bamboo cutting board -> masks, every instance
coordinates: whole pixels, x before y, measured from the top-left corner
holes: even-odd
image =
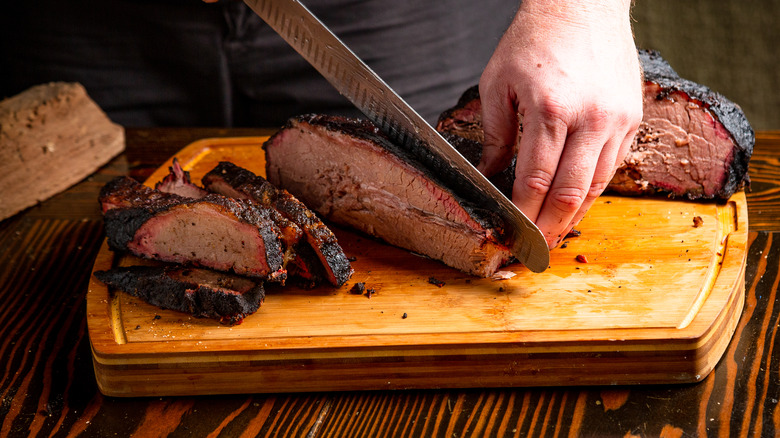
[[[345,229],[332,227],[348,256],[355,258],[353,278],[342,287],[323,286],[310,290],[270,285],[260,310],[235,327],[155,307],[127,294],[111,290],[92,276],[87,297],[88,327],[99,390],[109,396],[139,396],[422,388],[674,383],[696,382],[707,376],[727,347],[742,311],[748,226],[745,196],[741,191],[725,204],[601,196],[578,227],[582,234],[552,252],[550,269],[536,275],[517,263],[503,269],[517,275],[507,280],[480,279]],[[263,137],[200,140],[176,154],[184,169],[190,171],[195,183],[220,160],[227,160],[264,175]],[[138,259],[116,256],[103,244],[93,270],[107,269],[114,265],[139,263]],[[357,281],[376,292],[369,297],[349,292]],[[170,159],[148,179],[152,185],[166,174]],[[704,221],[694,227],[694,216]],[[581,254],[588,263],[575,260]]]

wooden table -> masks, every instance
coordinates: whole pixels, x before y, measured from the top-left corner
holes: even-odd
[[[775,305],[780,274],[780,194],[780,132],[759,132],[751,166],[752,192],[748,194],[750,246],[747,264],[745,306],[735,336],[715,370],[701,383],[669,386],[394,391],[121,399],[103,396],[96,387],[86,326],[85,299],[90,270],[103,239],[102,222],[96,199],[99,188],[116,175],[127,174],[142,181],[167,158],[194,140],[207,137],[268,135],[267,129],[175,129],[128,129],[126,152],[95,174],[60,195],[0,223],[0,436],[70,436],[84,434],[90,436],[380,436],[459,436],[775,436],[780,433],[780,341],[778,337],[780,306]]]

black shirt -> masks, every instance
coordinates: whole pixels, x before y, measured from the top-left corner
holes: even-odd
[[[0,22],[0,96],[10,96],[36,84],[52,81],[75,81],[83,84],[90,95],[115,121],[126,126],[277,126],[293,115],[312,112],[359,115],[358,111],[241,1],[226,0],[210,5],[198,0],[28,0],[10,3]],[[424,117],[433,122],[441,111],[453,105],[464,90],[476,82],[517,7],[516,0],[456,1],[309,0],[303,2],[360,57]]]

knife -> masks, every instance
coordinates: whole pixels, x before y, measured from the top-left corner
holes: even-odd
[[[484,195],[494,211],[503,219],[512,235],[511,253],[533,272],[542,272],[549,266],[549,249],[541,231],[503,194],[419,115],[298,0],[244,0],[245,3],[330,82],[339,92],[349,100],[397,144],[413,151],[423,149],[437,157],[459,175],[479,193]]]

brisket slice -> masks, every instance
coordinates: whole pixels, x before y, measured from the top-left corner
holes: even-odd
[[[392,143],[369,121],[322,115],[305,115],[290,119],[286,125],[265,143],[267,179],[273,184],[286,189],[325,218],[380,238],[391,244],[431,257],[463,271],[481,276],[490,276],[501,266],[511,260],[511,254],[503,239],[503,223],[495,214],[472,203],[450,189],[452,185],[443,183],[439,176],[420,164],[405,151]]]
[[[200,199],[206,196],[210,193],[218,193],[214,191],[210,191],[200,187],[192,183],[189,172],[183,170],[176,157],[174,157],[172,164],[169,168],[169,174],[165,176],[162,180],[155,185],[155,189],[161,191],[195,199]],[[283,266],[287,267],[288,262],[296,258],[294,248],[300,240],[303,234],[301,229],[298,226],[287,219],[274,209],[259,205],[258,206],[273,222],[279,229],[279,237],[283,247]],[[231,196],[220,192],[224,196],[233,197]],[[246,198],[240,196],[236,198]]]
[[[200,199],[188,198],[151,189],[127,177],[118,177],[102,187],[99,199],[103,210],[108,246],[115,251],[127,251],[144,258],[211,268],[221,271],[230,271],[243,275],[283,282],[286,277],[278,228],[263,211],[253,204],[215,194],[210,194]]]
[[[749,183],[748,164],[754,145],[754,131],[739,106],[706,87],[680,77],[657,52],[641,51],[640,56],[645,73],[644,116],[634,144],[610,186],[613,191],[624,194],[662,193],[690,199],[726,199]]]
[[[341,286],[351,277],[353,270],[334,233],[310,210],[301,202],[286,190],[279,189],[264,178],[229,162],[222,162],[202,178],[202,182],[208,190],[239,199],[248,199],[279,213],[285,218],[295,224],[303,231],[305,238],[299,245],[294,263],[296,275],[311,279],[322,277],[334,285]],[[311,250],[304,250],[303,246],[308,246]]]
[[[95,272],[95,276],[101,281],[110,286],[130,294],[158,307],[189,313],[195,316],[219,319],[223,323],[231,325],[241,323],[244,317],[255,312],[260,306],[265,295],[262,283],[240,276],[203,269],[195,269],[178,266],[130,266],[113,268],[109,270]]]
[[[285,248],[283,266],[288,270],[288,277],[292,276],[304,280],[308,286],[313,286],[322,281],[327,281],[337,286],[344,284],[351,276],[353,270],[334,234],[302,203],[285,190],[278,189],[265,179],[247,170],[228,162],[222,162],[202,178],[205,189],[192,183],[189,172],[183,170],[175,157],[168,175],[154,187],[158,190],[198,199],[210,193],[216,193],[232,198],[252,201],[267,213],[280,230],[280,238]]]
[[[754,143],[754,132],[739,106],[709,88],[680,77],[657,52],[642,50],[639,55],[645,76],[643,118],[630,151],[606,190],[626,195],[641,195],[662,194],[676,198],[725,200],[749,183],[748,166]],[[482,142],[481,107],[476,85],[465,92],[455,107],[442,113],[437,124],[437,130]]]
[[[191,182],[190,173],[182,168],[177,158],[175,156],[172,161],[172,166],[169,167],[169,173],[160,181],[155,184],[155,189],[162,192],[175,194],[181,196],[195,199],[199,199],[207,196],[209,192]]]

